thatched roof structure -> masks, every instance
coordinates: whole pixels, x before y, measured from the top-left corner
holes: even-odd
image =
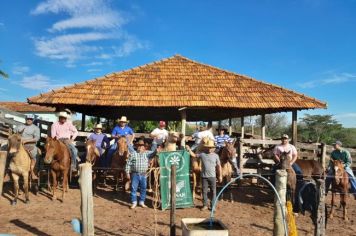
[[[218,120],[227,118],[296,110],[320,108],[326,108],[326,103],[293,91],[248,77],[194,61],[179,55],[175,56],[128,70],[109,74],[101,77],[39,95],[28,99],[29,103],[48,106],[67,107],[75,111],[84,113],[88,115],[92,115],[110,118],[115,118],[121,115],[126,115],[133,120],[156,120],[160,119],[175,120],[180,120],[178,109],[186,107],[187,119],[192,121],[197,120]]]
[[[24,113],[28,112],[31,113],[46,113],[55,112],[56,109],[53,107],[49,107],[32,104],[30,104],[26,102],[16,102],[10,101],[8,102],[0,102],[0,107],[2,107],[9,110]]]

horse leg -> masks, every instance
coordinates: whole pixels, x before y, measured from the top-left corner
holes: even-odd
[[[65,192],[68,192],[68,172],[69,171],[65,170],[63,172],[63,184],[62,199],[62,203],[64,202],[65,196]]]
[[[17,174],[11,173],[12,178],[14,183],[13,188],[14,186],[14,198],[11,204],[14,205],[18,204],[17,203],[18,194],[19,190],[19,176]]]
[[[193,202],[195,198],[196,186],[196,175],[193,171],[193,192],[192,190],[193,194]]]
[[[26,204],[30,202],[29,197],[29,178],[28,171],[27,173],[23,175],[24,183],[25,200],[25,202]]]
[[[56,196],[55,192],[57,187],[57,176],[55,171],[53,170],[51,170],[52,180],[52,200],[55,201],[57,199]]]
[[[151,168],[152,168],[151,166],[147,180],[148,182],[148,187],[147,192],[151,193],[152,191],[153,193],[152,186],[152,175]]]
[[[331,220],[333,218],[334,210],[334,206],[335,194],[336,196],[335,192],[332,192],[331,207],[331,209],[329,217]]]
[[[346,202],[347,196],[346,192],[342,192],[340,195],[340,201],[343,208],[343,218],[345,221],[349,221],[348,216],[347,218],[347,213]]]

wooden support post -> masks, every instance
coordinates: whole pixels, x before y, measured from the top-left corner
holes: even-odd
[[[170,236],[175,236],[176,234],[175,216],[176,206],[176,165],[171,165],[171,195],[170,201],[171,201],[170,220]]]
[[[266,121],[265,118],[265,114],[262,114],[261,117],[261,134],[262,140],[265,140],[266,138],[266,129],[265,125]]]
[[[83,228],[82,232],[84,236],[94,236],[94,213],[93,204],[92,181],[92,167],[90,163],[84,163],[79,165],[80,167],[80,176],[79,180],[81,195],[81,206],[82,224],[82,228]]]
[[[242,177],[243,175],[243,160],[242,162],[243,158],[243,144],[240,138],[237,140],[238,144],[238,153],[239,163],[239,167],[241,175],[241,179],[244,177]]]
[[[325,171],[326,169],[326,145],[325,143],[321,143],[321,157],[320,161],[322,165],[323,170]]]
[[[245,134],[245,130],[244,117],[241,117],[241,138],[243,139]]]
[[[325,206],[325,183],[324,179],[318,179],[317,182],[317,189],[319,192],[319,202],[318,206],[316,223],[314,233],[315,236],[325,236],[326,234],[326,227],[325,222],[326,214],[325,216],[326,211]]]
[[[0,197],[1,199],[3,188],[3,184],[5,173],[6,160],[7,156],[7,152],[5,151],[0,151]]]
[[[98,117],[100,116],[96,117],[96,124],[99,124],[100,122],[100,117]]]
[[[81,131],[85,131],[86,115],[82,113],[81,127]]]
[[[295,111],[292,111],[292,143],[295,147],[296,146],[297,140],[297,110],[293,110]]]
[[[182,125],[181,129],[182,137],[183,135],[181,142],[181,147],[185,148],[185,143],[186,127],[186,119],[187,115],[186,113],[186,109],[184,109],[180,111],[181,117],[181,125]]]
[[[273,235],[276,236],[285,236],[285,231],[283,222],[283,212],[285,217],[286,215],[286,200],[287,180],[287,174],[286,170],[277,170],[276,175],[276,186],[275,186],[282,203],[282,210],[281,208],[278,200],[276,196],[275,195],[274,204],[274,222]]]
[[[218,128],[220,128],[222,124],[222,121],[220,119],[218,122]]]
[[[232,134],[232,120],[233,119],[229,118],[229,130],[228,128],[229,136],[233,135]]]

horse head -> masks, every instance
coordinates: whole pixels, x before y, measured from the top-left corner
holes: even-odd
[[[45,150],[46,154],[44,160],[44,161],[46,164],[50,164],[53,160],[55,155],[57,154],[56,143],[56,142],[60,142],[55,138],[47,137],[45,146]]]
[[[120,156],[123,156],[125,153],[126,152],[127,154],[128,150],[128,141],[126,137],[125,136],[121,136],[118,140],[118,152]]]
[[[225,158],[225,159],[231,160],[235,158],[236,156],[236,150],[234,146],[234,143],[226,142],[225,141],[225,146],[222,151],[222,156],[226,157]]]
[[[344,174],[344,167],[343,163],[339,160],[331,160],[333,164],[334,178],[334,179],[336,183],[336,185],[339,185],[341,182],[343,178]]]
[[[177,143],[180,137],[179,133],[174,131],[170,131],[168,136],[167,141],[169,143]]]
[[[17,133],[13,134],[11,134],[8,138],[8,152],[10,153],[14,153],[18,152],[22,144],[22,142],[21,135]]]
[[[96,161],[100,156],[100,154],[98,148],[96,146],[96,141],[94,140],[87,140],[85,144],[86,148],[86,162],[88,162],[94,165]]]
[[[280,158],[281,168],[282,169],[288,169],[292,168],[290,166],[290,159],[289,157],[290,151],[286,152],[282,152],[279,158]]]

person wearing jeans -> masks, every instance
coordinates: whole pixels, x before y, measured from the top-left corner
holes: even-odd
[[[345,171],[347,172],[349,179],[351,189],[350,193],[354,194],[353,195],[356,200],[356,180],[353,173],[352,169],[350,168],[352,161],[350,153],[346,150],[347,149],[342,148],[342,142],[337,140],[334,144],[334,152],[333,150],[330,156],[332,160],[339,160],[343,163]],[[326,183],[326,195],[328,191],[332,182],[334,174],[333,165],[332,161],[329,162],[329,163],[326,180],[325,185]]]
[[[186,148],[192,157],[196,157],[201,158],[202,168],[201,174],[202,178],[203,196],[203,205],[202,210],[208,210],[208,192],[209,186],[212,193],[211,206],[215,200],[216,196],[216,177],[218,173],[218,180],[221,184],[222,181],[221,168],[219,157],[215,152],[215,145],[213,139],[209,139],[209,141],[204,144],[203,153],[195,154],[187,144]],[[215,169],[219,169],[217,174]]]
[[[139,205],[144,208],[148,207],[145,204],[147,181],[146,173],[148,169],[149,165],[149,160],[156,155],[157,151],[157,143],[154,141],[152,144],[151,151],[146,151],[145,146],[144,140],[139,140],[137,144],[137,152],[133,150],[129,149],[130,154],[129,158],[125,167],[125,172],[129,181],[131,178],[131,200],[132,204],[130,208],[133,209],[137,206],[137,190],[140,186],[140,194]]]

